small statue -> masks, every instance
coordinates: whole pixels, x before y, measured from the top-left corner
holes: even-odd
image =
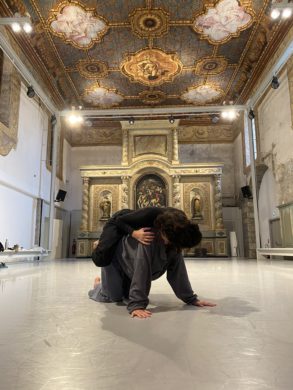
[[[196,195],[192,200],[193,215],[192,218],[195,219],[202,219],[201,206],[201,200],[199,195]]]
[[[101,216],[100,220],[108,220],[110,218],[111,210],[111,203],[108,197],[109,196],[105,196],[100,203],[99,206],[102,212],[102,216]]]

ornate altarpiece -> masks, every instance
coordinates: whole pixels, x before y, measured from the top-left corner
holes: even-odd
[[[227,237],[223,226],[222,209],[222,192],[221,187],[222,163],[196,163],[180,164],[178,150],[178,120],[171,124],[165,120],[139,121],[132,125],[125,121],[121,122],[123,134],[122,155],[121,166],[84,166],[80,167],[83,184],[83,196],[81,228],[77,248],[77,257],[90,256],[93,242],[98,238],[106,221],[106,213],[110,215],[123,208],[135,209],[147,206],[171,206],[184,210],[189,217],[199,224],[203,234],[203,239],[199,247],[205,248],[208,255],[221,256],[227,256]],[[187,253],[193,256],[198,248],[194,248]]]

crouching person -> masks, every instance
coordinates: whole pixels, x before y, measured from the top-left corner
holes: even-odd
[[[179,235],[175,237],[171,231],[159,229],[154,230],[154,238],[149,245],[144,245],[131,236],[125,236],[120,240],[110,265],[102,268],[101,280],[96,278],[94,289],[89,292],[89,297],[94,300],[100,302],[114,302],[123,301],[127,302],[127,309],[132,317],[145,318],[149,317],[153,314],[147,309],[152,280],[156,280],[165,273],[167,274],[167,279],[177,297],[187,304],[203,307],[204,306],[215,306],[215,304],[205,301],[199,300],[196,294],[192,290],[185,265],[181,250],[184,248],[190,248],[200,242],[201,238],[201,234],[197,225],[190,223],[189,227],[185,229],[184,235]],[[172,244],[168,236],[173,238]]]

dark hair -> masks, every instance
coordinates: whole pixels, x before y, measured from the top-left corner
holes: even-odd
[[[167,208],[162,214],[158,215],[154,222],[154,226],[162,232],[167,238],[171,245],[174,245],[177,249],[190,248],[200,243],[202,236],[198,225],[191,222],[189,220],[184,212],[180,210],[171,208]]]

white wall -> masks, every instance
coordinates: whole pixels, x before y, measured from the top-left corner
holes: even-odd
[[[279,216],[279,211],[277,207],[276,183],[272,172],[268,169],[263,176],[259,192],[258,202],[259,214],[259,219],[261,242],[261,246],[264,247],[266,245],[270,246],[270,241],[269,220],[275,218]]]
[[[247,184],[247,180],[245,175],[243,171],[243,151],[242,134],[240,133],[236,138],[234,141],[233,146],[233,156],[234,174],[235,192],[236,198],[238,198],[240,194],[241,188]]]
[[[27,248],[32,247],[34,240],[34,236],[36,203],[35,199],[39,197],[49,200],[50,194],[50,174],[45,167],[47,134],[48,118],[34,99],[29,99],[26,95],[26,88],[22,86],[20,98],[18,140],[16,148],[11,151],[7,156],[0,156],[0,206],[1,210],[0,229],[0,239],[3,243],[7,237],[9,241],[10,245],[19,244]]]
[[[290,104],[290,97],[287,73],[283,71],[283,74],[279,77],[280,85],[276,90],[270,89],[258,109],[259,135],[260,153],[265,164],[269,166],[275,178],[277,184],[276,188],[277,204],[285,203],[293,201],[293,137],[292,122]]]
[[[82,181],[80,173],[80,166],[87,165],[120,165],[122,156],[122,146],[103,145],[105,146],[81,147],[72,147],[70,155],[70,172],[68,196],[68,200],[66,204],[70,210],[80,210],[82,205]]]

